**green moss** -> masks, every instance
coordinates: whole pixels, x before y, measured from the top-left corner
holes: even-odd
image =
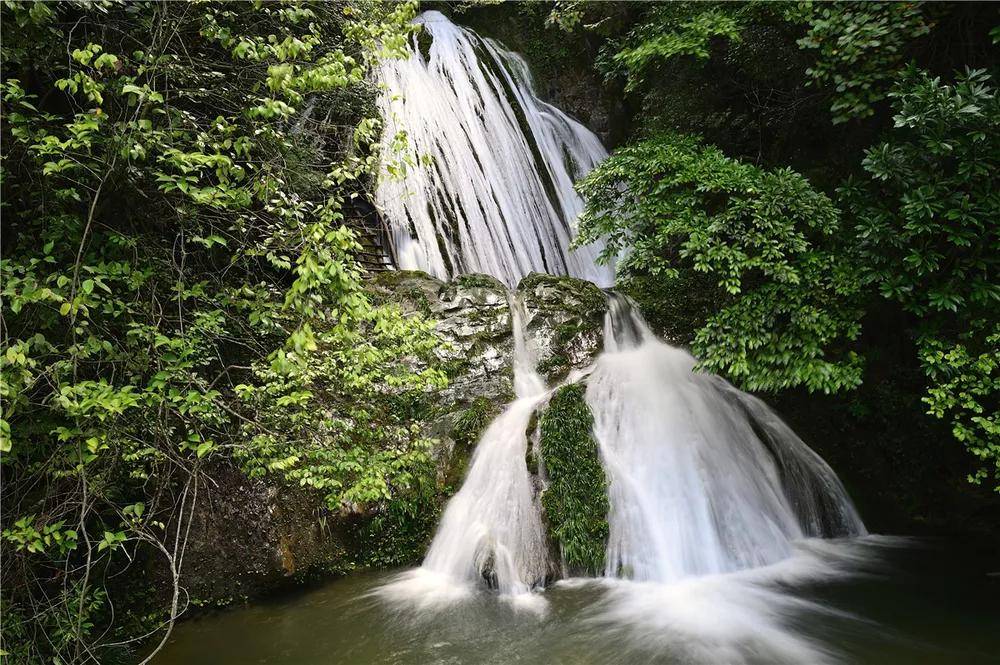
[[[565,353],[557,352],[551,356],[538,364],[537,371],[544,376],[550,377],[550,376],[563,374],[568,371],[571,366],[571,362],[569,358]]]
[[[537,475],[539,470],[538,457],[533,447],[529,445],[526,451],[525,458],[526,467],[531,475]]]
[[[417,309],[421,313],[425,316],[431,316],[432,312],[429,299],[424,291],[418,287],[414,286],[412,287],[402,288],[397,291],[396,299],[399,301],[410,301]]]
[[[371,275],[370,282],[376,285],[391,288],[409,280],[416,280],[441,283],[426,272],[418,270],[404,270],[400,269],[385,271]]]
[[[538,427],[539,412],[535,409],[532,413],[528,423],[525,429],[525,435],[529,443],[526,448],[525,459],[525,463],[529,473],[534,476],[537,476],[539,472],[540,452],[536,446],[530,444],[533,435]]]
[[[432,315],[431,302],[428,295],[428,290],[433,293],[435,289],[440,289],[444,284],[422,271],[398,270],[391,270],[374,274],[369,278],[366,290],[369,297],[375,305],[383,305],[391,303],[403,304],[408,303],[418,312],[428,318]]]
[[[695,332],[705,325],[706,320],[717,307],[726,300],[727,296],[721,292],[712,276],[683,270],[677,278],[665,279],[660,276],[639,276],[629,280],[624,292],[636,301],[651,327],[661,336],[677,344],[690,345],[694,338]]]
[[[422,30],[417,34],[418,47],[422,56],[426,62],[430,60],[430,50],[433,40],[429,33],[423,30]]]
[[[541,418],[541,452],[549,478],[549,485],[542,497],[542,504],[552,537],[559,545],[567,565],[575,572],[599,573],[603,569],[609,529],[607,521],[608,510],[607,485],[596,442],[592,435],[593,417],[585,401],[583,385],[574,384],[563,387],[553,396]]]
[[[488,275],[475,273],[457,276],[451,283],[466,288],[485,288],[497,290],[505,290],[503,284],[493,277]]]
[[[469,363],[466,358],[455,358],[449,360],[440,362],[438,368],[448,377],[449,381],[454,380],[467,370]]]
[[[591,282],[568,276],[559,276],[533,272],[523,278],[517,286],[518,292],[528,292],[540,287],[548,287],[566,292],[568,296],[580,302],[581,309],[585,314],[596,310],[603,312],[606,306],[606,296],[600,288]]]
[[[555,331],[555,338],[557,343],[561,345],[569,344],[577,335],[584,331],[589,327],[582,321],[578,320],[574,320],[558,325]]]

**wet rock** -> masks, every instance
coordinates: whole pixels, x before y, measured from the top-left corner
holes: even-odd
[[[371,289],[381,300],[400,303],[405,311],[421,313],[436,322],[436,328],[445,343],[437,354],[449,378],[449,386],[442,396],[442,406],[469,405],[479,396],[508,402],[513,393],[511,317],[507,291],[502,283],[488,275],[465,275],[446,283],[420,271],[385,272],[375,277]]]
[[[523,279],[518,286],[518,294],[524,301],[527,317],[526,322],[528,343],[535,351],[538,371],[550,385],[562,381],[572,369],[582,369],[590,365],[603,348],[603,323],[607,305],[607,295],[591,282],[574,278],[532,273]]]
[[[310,575],[346,573],[351,569],[349,552],[353,546],[350,525],[361,516],[331,515],[321,498],[298,487],[280,485],[265,479],[249,479],[236,467],[221,462],[206,472],[210,482],[200,489],[184,557],[183,584],[194,606],[218,606],[231,604],[300,582]],[[163,565],[154,565],[151,570],[162,571]]]

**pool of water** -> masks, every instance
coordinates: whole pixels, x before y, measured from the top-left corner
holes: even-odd
[[[434,594],[431,588],[414,593],[399,593],[399,571],[353,575],[314,589],[179,623],[170,642],[155,662],[162,665],[310,664],[462,664],[559,663],[578,665],[652,663],[786,663],[957,664],[1000,663],[1000,579],[990,573],[1000,570],[1000,561],[939,543],[872,537],[848,542],[804,541],[790,560],[763,569],[689,579],[672,585],[572,579],[555,585],[525,602],[501,597],[490,591]]]

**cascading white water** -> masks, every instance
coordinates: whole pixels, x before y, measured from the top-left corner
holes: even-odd
[[[718,377],[694,371],[695,361],[687,352],[659,342],[624,299],[612,293],[605,330],[606,352],[598,359],[587,385],[587,400],[595,419],[594,430],[609,481],[610,525],[606,575],[644,581],[670,582],[691,576],[727,572],[771,564],[791,555],[793,541],[808,536],[864,535],[865,529],[835,473],[761,402],[737,390]]]
[[[582,204],[572,185],[608,155],[597,137],[578,122],[535,96],[528,67],[521,57],[451,22],[439,12],[427,11],[416,20],[432,40],[427,56],[419,48],[420,35],[414,36],[409,59],[385,61],[378,75],[384,87],[378,105],[385,120],[383,158],[386,162],[409,161],[403,177],[382,177],[375,196],[390,226],[396,264],[402,269],[421,269],[443,279],[474,272],[491,274],[512,287],[531,271],[584,278],[606,287],[613,283],[613,268],[595,264],[601,245],[569,250]],[[408,139],[400,154],[396,137],[403,135]]]
[[[548,394],[544,381],[536,372],[534,354],[525,337],[523,302],[511,295],[510,306],[514,344],[513,368],[516,399],[489,426],[478,443],[462,487],[448,504],[434,538],[421,567],[404,575],[381,592],[385,596],[415,600],[430,606],[440,601],[448,602],[487,581],[504,596],[525,601],[532,588],[543,581],[549,568],[547,539],[534,482],[525,462],[528,444],[527,429],[532,415]]]
[[[839,543],[831,546],[831,558],[819,557],[806,537],[861,536],[867,532],[836,474],[761,401],[737,390],[720,378],[694,371],[695,361],[688,353],[658,341],[626,298],[611,293],[605,324],[605,352],[598,358],[587,381],[586,400],[594,415],[594,430],[609,485],[609,533],[605,572],[609,591],[590,617],[594,628],[629,635],[636,648],[670,653],[681,663],[835,663],[836,654],[790,627],[787,619],[797,615],[830,616],[830,609],[791,596],[773,584],[844,574],[836,559],[856,555]]]
[[[594,416],[594,431],[608,483],[610,511],[605,577],[609,592],[594,624],[637,633],[639,643],[664,641],[687,662],[825,662],[829,653],[788,630],[782,618],[792,607],[822,609],[767,588],[765,582],[835,570],[805,546],[807,538],[865,535],[865,528],[835,473],[762,402],[716,377],[695,371],[695,360],[688,353],[658,341],[627,299],[609,292],[603,351],[592,367],[566,380],[587,380],[586,400]],[[571,183],[606,155],[596,138],[572,119],[534,98],[525,61],[430,11],[418,19],[433,40],[426,58],[416,45],[410,59],[385,65],[380,75],[387,88],[380,102],[387,124],[387,145],[399,130],[408,132],[410,166],[404,178],[382,180],[377,197],[393,229],[399,267],[423,269],[443,278],[474,271],[489,273],[513,287],[530,270],[582,277],[606,287],[614,277],[611,269],[594,265],[597,246],[569,252],[573,220],[581,207]],[[530,593],[555,570],[539,502],[540,481],[526,468],[527,426],[549,395],[525,338],[524,305],[511,295],[516,400],[484,431],[462,487],[449,503],[422,566],[403,574],[374,593],[408,607],[446,605],[478,588],[493,587],[520,606],[545,607],[540,594]]]

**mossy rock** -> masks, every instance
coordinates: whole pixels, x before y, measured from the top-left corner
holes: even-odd
[[[519,293],[530,294],[544,298],[545,290],[558,292],[562,298],[558,303],[565,307],[571,307],[574,314],[585,315],[595,312],[603,312],[606,307],[606,296],[600,288],[591,282],[578,278],[533,272],[522,279],[516,288]]]
[[[506,289],[502,282],[492,276],[485,274],[473,273],[471,274],[459,275],[452,280],[451,284],[463,288],[483,288],[497,290],[505,292]]]
[[[376,304],[396,303],[403,307],[404,311],[430,316],[433,309],[432,303],[436,303],[445,283],[422,271],[397,270],[399,271],[386,271],[373,275],[365,285],[369,295]]]
[[[665,279],[660,276],[639,276],[628,281],[623,292],[635,301],[656,334],[674,345],[690,346],[697,332],[726,297],[712,276],[683,270],[677,278]]]
[[[549,484],[542,496],[542,505],[551,538],[556,542],[571,573],[596,575],[603,571],[609,532],[607,517],[609,509],[606,477],[600,458],[598,445],[592,434],[593,416],[585,400],[585,389],[580,383],[563,386],[555,393],[541,417],[540,432],[540,449]]]
[[[375,273],[369,277],[368,283],[372,285],[391,289],[404,283],[409,282],[422,282],[435,284],[439,287],[445,283],[423,271],[417,270],[386,270],[386,271]]]
[[[573,368],[580,369],[592,363],[603,347],[603,323],[607,305],[607,297],[603,290],[590,282],[571,277],[532,273],[522,279],[517,290],[524,303],[527,315],[527,330],[537,354],[538,370],[550,384],[562,381]]]

